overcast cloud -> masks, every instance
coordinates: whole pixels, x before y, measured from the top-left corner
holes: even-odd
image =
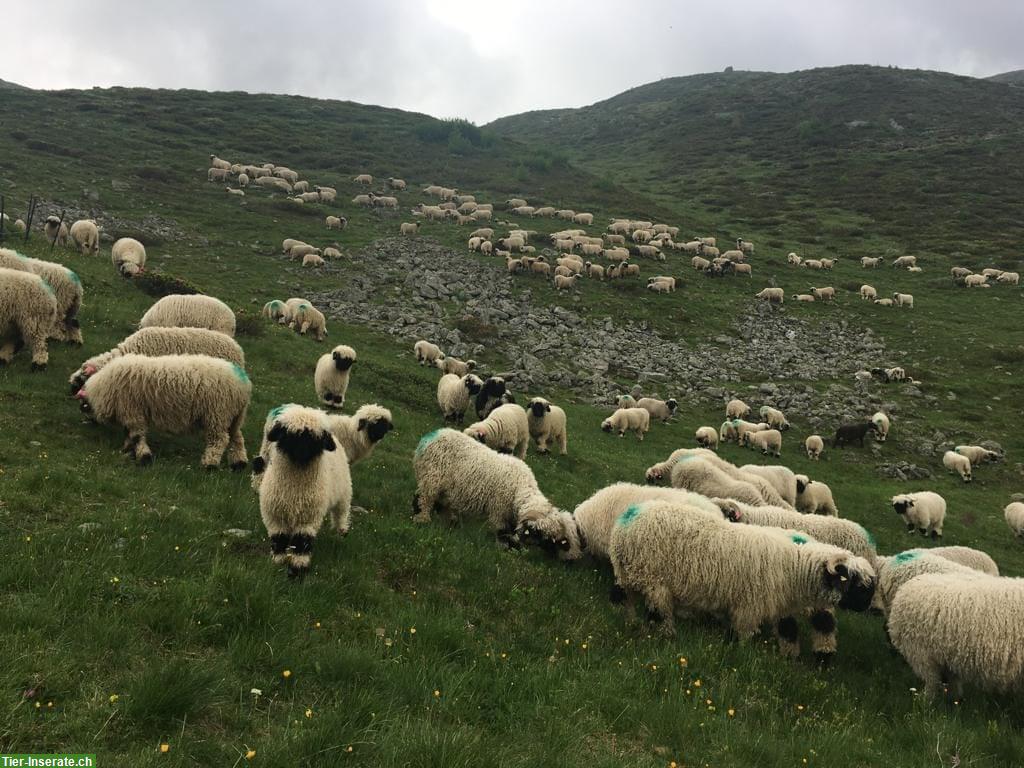
[[[442,0],[369,0],[365,2],[274,0],[63,0],[36,0],[3,8],[4,44],[0,78],[37,88],[83,88],[115,85],[286,93],[383,105],[445,117],[466,117],[479,123],[527,110],[586,105],[659,78],[735,68],[780,71],[855,63],[933,69],[980,77],[1024,67],[1019,34],[1024,28],[1024,2],[1005,0],[734,0],[726,2],[514,0],[510,2]]]

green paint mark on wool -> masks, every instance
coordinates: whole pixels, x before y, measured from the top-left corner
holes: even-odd
[[[441,429],[437,429],[428,433],[421,438],[415,450],[415,456],[420,457],[429,445],[439,438],[443,430]]]
[[[249,377],[245,371],[241,366],[236,363],[231,363],[233,371],[239,380],[240,380],[244,383],[249,383],[250,381]]]
[[[914,561],[922,556],[920,551],[904,551],[893,557],[893,564],[899,565]]]
[[[46,290],[51,296],[55,296],[55,291],[52,285],[44,278],[40,278],[40,280]]]
[[[858,525],[865,538],[869,545],[873,548],[877,548],[876,541],[873,535],[863,526]]]
[[[284,303],[280,300],[273,300],[270,302],[270,306],[275,309],[276,309],[280,308],[284,306]]]
[[[639,515],[642,508],[639,504],[632,504],[618,518],[615,525],[626,526],[634,522]]]
[[[286,409],[293,404],[283,404],[275,407],[271,409],[268,413],[267,419],[271,420],[275,419],[283,413]]]
[[[77,285],[81,285],[81,281],[78,275],[73,270],[67,269],[68,278],[72,281],[71,282]]]
[[[791,535],[791,539],[795,544],[800,545],[806,544],[808,541],[808,537],[798,534]]]

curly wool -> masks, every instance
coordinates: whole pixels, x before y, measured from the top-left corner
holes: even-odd
[[[33,366],[38,369],[48,365],[47,340],[57,316],[57,305],[52,290],[40,277],[26,270],[22,271],[0,268],[0,334],[0,362],[9,363],[14,356],[17,342],[21,340],[31,351]]]
[[[946,509],[946,502],[939,494],[929,491],[923,491],[914,493],[900,494],[892,497],[891,502],[894,509],[903,519],[907,526],[908,532],[913,532],[915,528],[925,535],[931,534],[933,538],[941,537]]]
[[[759,465],[749,464],[739,467],[740,471],[750,475],[758,476],[770,484],[773,488],[786,503],[788,507],[795,508],[797,493],[797,483],[796,474],[787,467],[780,465]]]
[[[99,253],[99,229],[94,220],[83,219],[75,221],[71,226],[69,232],[71,238],[76,244],[83,255]]]
[[[764,505],[764,499],[755,487],[749,483],[734,479],[710,462],[700,457],[684,457],[675,464],[670,475],[670,485],[674,488],[682,488],[709,497],[727,497],[755,505]]]
[[[494,409],[486,419],[475,423],[464,429],[464,434],[480,441],[495,451],[514,454],[520,459],[525,458],[530,437],[528,419],[524,408],[516,404],[505,404]]]
[[[474,360],[461,361],[456,358],[442,356],[434,360],[434,365],[444,374],[453,374],[460,377],[465,376],[475,369],[476,364]]]
[[[132,238],[125,237],[118,239],[111,247],[111,257],[113,265],[122,276],[132,276],[141,273],[146,263],[146,250],[142,243]]]
[[[649,430],[650,418],[650,413],[645,409],[637,407],[618,408],[610,417],[602,422],[601,429],[606,432],[617,431],[620,437],[624,436],[626,431],[633,431],[641,442],[644,438],[644,434]]]
[[[326,415],[328,427],[338,442],[344,449],[350,466],[365,459],[371,454],[378,443],[393,427],[392,414],[389,410],[376,404],[364,404],[352,415],[330,414]]]
[[[452,374],[446,374],[441,376],[437,386],[437,402],[446,421],[453,420],[462,423],[465,412],[469,406],[470,396],[476,394],[482,386],[482,380],[474,374],[467,374],[462,377]]]
[[[236,323],[235,315],[228,305],[214,297],[198,294],[191,295],[181,294],[172,294],[162,298],[152,305],[140,320],[139,327],[143,328],[156,326],[167,327],[198,327],[221,332],[233,337],[235,335]]]
[[[918,576],[931,573],[945,573],[960,574],[967,577],[980,573],[998,576],[998,569],[994,573],[981,569],[977,569],[943,556],[935,551],[924,549],[914,549],[905,551],[893,556],[877,558],[878,587],[876,591],[875,606],[887,616],[897,592],[912,579]]]
[[[330,408],[343,408],[349,382],[351,367],[355,362],[357,357],[354,349],[345,345],[338,345],[330,352],[323,355],[319,358],[315,369],[314,380],[314,386],[319,401]]]
[[[745,483],[754,487],[761,498],[761,503],[784,507],[788,507],[787,503],[769,482],[759,475],[747,473],[724,459],[709,449],[696,448],[698,449],[678,449],[671,454],[667,460],[648,468],[645,474],[646,481],[650,483],[660,482],[670,477],[672,469],[682,458],[693,457],[700,458],[713,466],[736,482]],[[725,494],[711,493],[720,496]]]
[[[839,515],[831,490],[827,484],[810,480],[808,476],[801,474],[796,474],[797,492],[796,509],[800,512],[807,514],[820,514],[835,517]]]
[[[20,271],[27,271],[37,275],[43,280],[52,292],[57,306],[57,312],[48,334],[49,338],[81,344],[83,340],[77,317],[83,299],[83,291],[80,279],[76,273],[60,264],[36,259],[23,256],[10,249],[0,249],[0,267]]]

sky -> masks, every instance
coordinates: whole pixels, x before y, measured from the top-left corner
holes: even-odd
[[[724,0],[709,3],[680,0],[565,0],[462,1],[458,0],[171,0],[35,0],[3,5],[4,55],[0,60],[0,79],[45,89],[132,86],[283,93],[374,104],[483,123],[505,115],[538,109],[583,106],[662,78],[733,68],[782,72],[845,64],[869,64],[940,70],[979,77],[1023,68],[1024,1],[1012,0]]]

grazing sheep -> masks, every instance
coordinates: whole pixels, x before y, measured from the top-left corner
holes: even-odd
[[[869,430],[877,434],[878,428],[873,421],[866,421],[856,424],[848,424],[840,426],[837,430],[834,438],[832,447],[833,449],[842,445],[852,444],[854,441],[858,441],[861,448],[864,448],[864,439]]]
[[[402,179],[388,177],[387,182],[389,187],[394,190],[401,191],[405,191],[407,187],[406,181]]]
[[[761,417],[771,428],[785,431],[790,429],[790,425],[783,412],[779,410],[766,405],[759,408],[759,413]]]
[[[369,174],[360,174],[354,177],[353,181],[358,184],[368,185],[372,185],[373,181],[373,176]]]
[[[792,617],[805,611],[841,607],[864,612],[870,605],[875,587],[875,573],[868,561],[837,547],[809,540],[806,536],[719,521],[712,523],[704,513],[672,502],[652,501],[631,507],[617,519],[611,535],[610,552],[615,578],[614,600],[626,599],[629,607],[637,594],[644,596],[649,613],[661,619],[661,632],[673,637],[675,606],[729,617],[732,629],[741,641],[749,641],[763,623],[778,624],[781,650],[791,653],[798,648]],[[751,563],[759,563],[757,579],[751,579]]]
[[[83,401],[82,410],[99,423],[113,423],[121,426],[128,432],[123,449],[141,464],[148,464],[154,458],[146,440],[146,431],[151,428],[176,434],[186,433],[201,427],[206,433],[206,446],[201,462],[205,468],[217,468],[226,449],[232,469],[242,469],[247,462],[242,429],[250,399],[252,386],[246,373],[238,364],[202,355],[175,355],[156,357],[128,354],[113,360],[89,379],[75,397]]]
[[[420,226],[420,222],[415,222],[413,223],[401,223],[400,228],[400,235],[417,235]]]
[[[824,258],[820,260],[822,270],[832,270],[837,260],[835,259],[828,259]]]
[[[908,532],[913,533],[916,528],[923,535],[930,535],[934,539],[942,536],[943,523],[946,512],[946,501],[939,494],[929,491],[923,491],[914,493],[900,494],[892,497],[891,501],[894,511],[903,517]]]
[[[950,271],[952,277],[954,281],[964,278],[973,273],[969,269],[962,267],[953,267]]]
[[[661,281],[649,281],[646,287],[647,290],[658,293],[668,293],[672,292],[672,288],[669,283]]]
[[[229,170],[218,168],[210,168],[208,171],[208,182],[221,181],[225,181],[229,179]]]
[[[746,241],[740,238],[738,238],[736,242],[736,246],[739,251],[744,254],[754,254],[754,242]]]
[[[503,397],[507,392],[505,380],[501,377],[493,376],[485,380],[480,390],[476,395],[474,404],[478,419],[485,419],[491,412],[495,408],[503,403]]]
[[[877,297],[877,291],[872,285],[865,284],[860,287],[860,296],[862,300],[875,300]]]
[[[671,398],[665,401],[654,398],[642,398],[636,402],[636,407],[642,408],[648,411],[652,418],[660,420],[663,423],[668,423],[673,417],[678,406],[678,404],[675,398]]]
[[[1020,276],[1018,272],[1003,272],[995,279],[999,283],[1013,285],[1018,285],[1020,280]]]
[[[650,414],[646,409],[638,407],[631,407],[627,408],[620,408],[602,422],[601,429],[610,434],[613,430],[618,431],[620,438],[624,437],[625,431],[633,431],[641,442],[644,438],[644,434],[649,430]]]
[[[241,189],[236,189],[229,187],[225,187],[226,192],[232,196],[241,197],[245,197],[245,192]]]
[[[801,266],[802,260],[800,256],[794,252],[790,252],[787,256],[787,263],[792,264],[790,265]]]
[[[734,442],[738,441],[739,434],[737,430],[733,425],[732,420],[727,420],[722,423],[719,430],[720,441],[724,443],[729,442]]]
[[[80,344],[84,343],[77,315],[82,303],[83,293],[81,282],[77,274],[60,264],[22,256],[14,251],[0,248],[0,267],[11,270],[31,272],[39,276],[50,291],[56,301],[57,313],[54,322],[48,332],[49,338]]]
[[[795,506],[798,511],[805,514],[817,514],[838,517],[839,513],[830,488],[827,484],[810,480],[806,475],[796,474],[797,486],[797,497]]]
[[[700,256],[694,256],[691,260],[692,267],[697,271],[703,271],[707,269],[711,266],[711,261]]]
[[[572,290],[575,286],[576,282],[581,276],[577,274],[567,276],[555,274],[554,279],[554,286],[556,290]]]
[[[9,364],[22,343],[30,348],[32,357],[31,370],[36,371],[45,369],[48,363],[47,339],[51,332],[59,315],[53,291],[43,279],[30,271],[0,268],[0,365]]]
[[[902,256],[893,260],[892,267],[895,268],[904,268],[914,266],[916,266],[917,256]]]
[[[46,218],[43,229],[47,241],[62,247],[67,247],[69,240],[69,230],[67,224],[63,223],[60,217],[51,215]],[[18,218],[14,223],[14,227],[16,231],[24,232],[26,228],[25,222]]]
[[[529,435],[535,442],[538,452],[544,454],[548,452],[550,444],[556,443],[559,447],[560,455],[567,455],[567,422],[566,415],[563,409],[540,397],[535,397],[528,402],[527,411]]]
[[[754,296],[754,297],[767,301],[771,304],[778,304],[780,305],[784,303],[784,293],[782,288],[765,288]]]
[[[991,556],[980,550],[964,546],[939,546],[910,551],[926,551],[934,555],[939,556],[960,565],[991,575],[999,575],[999,567]]]
[[[72,395],[82,388],[87,380],[113,360],[129,354],[157,357],[172,355],[203,355],[229,361],[244,369],[245,359],[243,350],[234,339],[223,333],[202,328],[149,327],[140,330],[128,336],[113,349],[87,359],[69,378]]]
[[[1004,508],[1004,516],[1007,523],[1016,538],[1024,537],[1024,503],[1020,502],[1012,502]]]
[[[505,404],[494,408],[486,418],[465,428],[462,432],[498,452],[515,454],[519,459],[524,459],[530,438],[527,414],[523,407],[515,404]]]
[[[777,457],[781,455],[782,437],[781,432],[775,429],[769,429],[747,433],[747,443],[750,448],[760,448],[763,455],[772,455]]]
[[[914,298],[912,294],[899,293],[897,292],[893,294],[893,306],[904,307],[912,310],[914,306]]]
[[[708,426],[704,426],[697,429],[695,433],[695,439],[698,446],[715,451],[717,451],[719,442],[719,435],[713,427]]]
[[[808,294],[797,294],[794,298],[796,302],[813,303],[815,300],[815,296]]]
[[[813,259],[805,259],[800,266],[811,269],[819,270],[823,269],[821,260]]]
[[[733,419],[732,424],[736,431],[736,439],[738,445],[743,446],[747,444],[748,436],[752,433],[768,429],[769,425],[765,422],[751,422],[740,419]]]
[[[735,275],[746,274],[752,278],[752,268],[750,264],[735,264],[733,267],[733,272]]]
[[[740,472],[759,477],[771,485],[771,486],[785,502],[788,508],[795,509],[798,488],[797,475],[787,467],[780,465],[752,465],[744,465],[739,468]]]
[[[954,448],[956,453],[967,457],[970,461],[972,465],[977,465],[999,461],[1002,457],[999,453],[974,445],[959,445]]]
[[[727,403],[725,413],[727,419],[743,419],[747,417],[752,409],[744,401],[737,399],[732,399]]]
[[[814,296],[816,300],[823,301],[831,301],[835,300],[835,288],[830,286],[823,288],[817,288],[813,287],[809,288],[810,293]]]
[[[140,328],[155,327],[198,327],[221,332],[234,337],[236,323],[235,315],[229,306],[214,297],[202,295],[172,294],[159,299],[142,317],[139,323]]]
[[[325,316],[317,309],[307,302],[303,301],[296,306],[290,317],[289,326],[302,335],[310,331],[318,342],[322,341],[327,334]]]
[[[890,429],[890,419],[884,412],[878,411],[871,417],[871,421],[875,426],[875,439],[880,442],[885,442]]]
[[[309,266],[314,267],[320,267],[325,265],[325,261],[320,255],[313,253],[308,253],[303,256],[302,261],[302,266],[305,267]]]
[[[875,299],[873,303],[877,305],[884,306],[893,306],[893,300],[889,298],[884,298],[880,299]]]
[[[337,450],[337,443],[327,424],[326,416],[322,411],[295,405],[272,410],[268,421],[271,425],[266,432],[267,455],[258,455],[253,462],[253,474],[262,475],[258,488],[261,516],[270,538],[272,559],[275,563],[288,565],[289,577],[300,577],[308,571],[315,538],[329,512],[332,526],[343,536],[350,530],[352,489],[348,462],[344,450]]]
[[[963,578],[969,578],[982,573],[998,576],[998,569],[992,560],[991,569],[984,563],[982,568],[975,568],[958,562],[945,556],[937,550],[954,549],[940,547],[933,549],[914,549],[905,551],[893,556],[877,558],[875,564],[878,575],[878,585],[875,596],[874,607],[878,608],[884,615],[888,616],[893,600],[900,589],[917,576],[933,573],[949,573],[958,574]]]
[[[342,254],[340,250],[332,246],[328,246],[323,249],[323,257],[326,259],[338,259],[342,258]]]
[[[453,373],[447,373],[441,376],[437,386],[437,400],[446,422],[451,421],[463,422],[465,412],[469,405],[471,395],[476,395],[483,386],[483,382],[478,376],[471,374],[466,374],[461,377]]]
[[[333,414],[325,414],[327,426],[338,443],[344,450],[349,467],[369,456],[377,445],[394,426],[391,411],[376,404],[365,404],[357,409],[353,415]]]
[[[809,435],[805,441],[805,448],[807,453],[808,459],[818,461],[824,449],[824,440],[818,435]]]
[[[285,313],[285,304],[280,300],[276,299],[266,302],[261,311],[262,316],[272,320],[280,321]]]
[[[325,217],[325,223],[328,229],[332,229],[342,231],[347,225],[347,221],[346,217],[330,216]]]
[[[719,463],[710,461],[710,457],[690,454],[679,457],[671,468],[670,479],[671,487],[684,489],[710,497],[728,497],[756,505],[762,505],[766,502],[757,487],[752,483],[732,477],[724,471]]]
[[[926,694],[933,697],[946,686],[954,698],[960,699],[964,681],[981,690],[997,692],[1020,691],[1024,686],[1024,580],[978,574],[966,578],[960,573],[937,573],[921,575],[911,580],[898,591],[891,605],[887,626],[891,641],[924,684]]]
[[[536,534],[560,542],[564,540],[560,535],[568,514],[557,509],[542,493],[529,466],[515,457],[493,451],[469,436],[451,429],[440,429],[427,434],[420,441],[412,458],[417,487],[413,502],[413,522],[428,523],[435,508],[443,505],[452,517],[469,516],[485,519],[500,541],[512,545],[518,527],[522,533]],[[567,540],[562,549],[569,550],[569,544]]]
[[[876,268],[884,262],[883,258],[879,257],[862,257],[860,261],[861,261],[862,268]]]
[[[943,455],[942,464],[950,472],[954,472],[958,473],[964,482],[971,482],[972,478],[972,467],[970,459],[953,451],[946,451]]]
[[[659,275],[648,278],[648,284],[657,283],[661,283],[668,287],[668,292],[675,292],[676,288],[676,278],[669,276]]]
[[[352,366],[356,360],[356,352],[351,347],[344,345],[338,345],[329,353],[324,354],[319,358],[315,369],[314,384],[318,399],[330,408],[343,408]]]
[[[434,365],[444,374],[454,374],[458,376],[464,376],[474,370],[476,366],[476,361],[471,359],[466,361],[462,361],[456,358],[442,355],[434,361]]]
[[[980,274],[969,274],[964,279],[964,285],[967,287],[986,287],[988,278],[984,275]]]

